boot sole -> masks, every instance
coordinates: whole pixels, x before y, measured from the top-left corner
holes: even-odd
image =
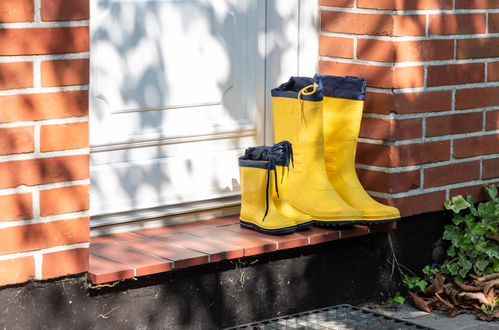
[[[296,231],[297,230],[297,226],[293,226],[275,229],[271,229],[263,228],[253,223],[248,222],[241,220],[240,221],[240,226],[247,229],[251,229],[258,232],[265,234],[278,235],[282,235],[291,233]]]
[[[378,220],[363,220],[362,223],[363,225],[367,225],[380,224],[386,223],[399,221],[401,218],[399,217],[397,218],[386,219]]]
[[[315,221],[313,220],[303,223],[299,224],[297,224],[297,230],[303,230],[307,228],[312,225],[314,225]]]
[[[361,220],[349,220],[329,221],[324,221],[314,220],[314,225],[321,227],[333,227],[346,226],[359,225],[363,225],[365,221]]]

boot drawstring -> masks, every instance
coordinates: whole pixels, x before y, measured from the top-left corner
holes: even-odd
[[[314,83],[305,87],[300,90],[297,97],[301,104],[301,124],[304,123],[306,124],[305,120],[304,107],[304,100],[300,97],[303,95],[310,95],[314,94],[317,90],[318,85],[316,84],[318,83]],[[312,88],[312,90],[308,92],[306,91],[311,88]]]
[[[285,165],[286,165],[289,172],[289,167],[290,159],[294,167],[292,147],[291,143],[287,141],[283,141],[276,144],[271,147],[271,151],[268,155],[267,173],[266,190],[266,207],[262,222],[264,221],[268,213],[269,209],[269,199],[270,177],[270,173],[273,168],[274,170],[274,181],[276,193],[279,199],[278,182],[277,171],[276,162],[277,164],[278,149],[283,151]]]

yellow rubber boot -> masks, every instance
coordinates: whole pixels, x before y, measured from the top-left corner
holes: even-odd
[[[240,171],[241,200],[240,223],[242,227],[249,228],[267,234],[284,234],[294,232],[297,228],[296,222],[290,218],[281,213],[278,208],[279,198],[276,192],[274,176],[275,172],[275,167],[268,170],[268,161],[259,161],[243,160],[239,159]]]
[[[301,212],[294,207],[289,203],[288,192],[289,167],[283,166],[276,166],[277,175],[278,179],[278,183],[281,188],[279,188],[279,199],[277,203],[278,210],[285,216],[294,220],[297,226],[297,229],[300,230],[305,228],[313,224],[314,222],[313,218],[309,215]]]
[[[394,221],[400,219],[400,213],[398,209],[393,207],[384,205],[376,201],[368,195],[362,186],[357,176],[355,168],[355,156],[365,96],[365,88],[366,84],[363,78],[349,76],[345,77],[340,77],[324,75],[316,75],[322,82],[324,90],[324,105],[323,109],[324,119],[324,136],[326,169],[331,184],[344,200],[353,207],[361,211],[365,224],[370,224]]]
[[[361,212],[347,204],[333,188],[328,179],[325,169],[322,108],[323,104],[322,89],[319,82],[311,78],[293,77],[287,82],[272,91],[272,99],[275,141],[287,140],[293,144],[294,166],[290,166],[287,188],[289,204],[302,213],[312,216],[318,225],[344,225],[362,222]]]

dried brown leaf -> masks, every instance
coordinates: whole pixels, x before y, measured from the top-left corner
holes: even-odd
[[[485,296],[482,292],[462,292],[457,295],[460,297],[466,299],[479,301],[479,302],[488,306],[492,305],[488,302],[488,301]]]
[[[437,273],[432,283],[429,285],[425,291],[425,294],[429,295],[435,293],[442,293],[444,290],[444,285],[445,279],[442,274],[438,273]]]
[[[420,297],[414,293],[409,291],[409,294],[412,301],[415,307],[425,312],[430,313],[432,308],[431,309],[432,302]]]
[[[493,302],[498,299],[498,295],[497,295],[494,287],[490,287],[488,291],[484,292],[485,297],[489,303],[491,306]]]
[[[457,299],[457,296],[460,292],[457,290],[449,286],[447,286],[444,288],[444,292],[450,302],[454,305],[458,305],[459,301],[459,299]]]
[[[492,280],[485,282],[484,281],[484,286],[483,291],[484,293],[488,293],[492,288],[499,287],[499,278],[497,279]]]
[[[462,308],[457,307],[449,311],[448,316],[448,317],[452,318],[458,315],[462,314],[469,313],[469,310]]]
[[[487,282],[491,280],[493,280],[499,278],[499,273],[495,273],[487,275],[486,275],[475,279],[479,281],[480,282]]]
[[[461,290],[471,292],[478,292],[482,291],[480,287],[475,287],[477,286],[470,285],[463,283],[456,283],[456,284]]]
[[[456,308],[454,307],[456,306],[445,299],[441,297],[438,293],[435,293],[435,295],[439,301],[449,308],[452,309]]]

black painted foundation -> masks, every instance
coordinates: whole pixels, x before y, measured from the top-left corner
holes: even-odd
[[[322,244],[209,265],[121,282],[112,288],[106,287],[90,288],[84,275],[45,282],[34,282],[0,289],[0,329],[197,329],[215,329],[343,303],[352,304],[387,300],[400,286],[400,278],[389,262],[391,251],[387,235],[391,235],[398,261],[415,272],[431,262],[432,244],[441,237],[444,225],[449,219],[448,213],[436,212],[406,218],[399,222],[397,230],[390,233],[380,233]]]

